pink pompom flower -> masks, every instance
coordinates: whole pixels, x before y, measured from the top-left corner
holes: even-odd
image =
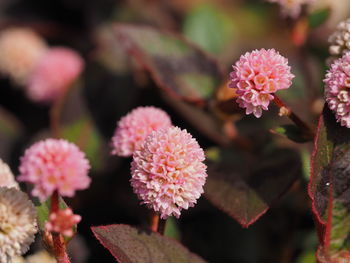
[[[253,113],[258,119],[262,114],[262,110],[268,110],[268,106],[271,100],[273,100],[273,94],[280,89],[286,89],[290,87],[294,77],[288,64],[288,60],[273,49],[261,49],[246,53],[240,57],[240,58],[233,67],[233,72],[230,73],[230,79],[229,88],[235,88],[238,96],[236,100],[239,106],[246,109],[246,114],[250,114]]]
[[[117,123],[117,127],[114,135],[112,139],[112,144],[113,148],[112,153],[113,154],[124,157],[131,156],[135,150],[139,149],[142,144],[147,136],[153,131],[157,130],[161,128],[166,128],[172,126],[171,121],[169,115],[161,109],[150,106],[145,107],[139,107],[135,109],[125,116]]]
[[[81,216],[79,215],[73,214],[72,210],[69,208],[65,208],[67,209],[60,210],[56,212],[51,213],[49,217],[49,221],[45,223],[45,227],[48,232],[53,232],[62,234],[68,237],[72,237],[73,235],[73,227],[81,221]]]
[[[47,139],[36,143],[26,150],[24,155],[21,159],[20,172],[19,181],[28,182],[34,184],[33,195],[39,197],[41,201],[44,201],[56,191],[62,196],[72,197],[76,190],[82,190],[87,188],[90,183],[90,179],[87,174],[90,167],[88,160],[85,157],[84,153],[80,151],[78,147],[74,144],[62,139]]]
[[[130,181],[134,191],[140,200],[150,208],[159,213],[161,218],[165,219],[172,215],[179,217],[182,209],[187,209],[194,205],[203,192],[203,186],[206,180],[206,165],[202,162],[206,159],[203,151],[195,139],[188,132],[177,127],[172,127],[152,132],[146,139],[141,149],[134,152],[131,168],[132,177]]]
[[[50,48],[42,57],[41,57],[33,71],[28,81],[27,90],[28,97],[37,102],[43,102],[48,103],[53,101],[59,97],[78,77],[82,71],[84,66],[83,60],[78,53],[71,49],[62,47]]]
[[[324,81],[325,83],[325,98],[329,108],[333,111],[338,122],[340,122],[341,126],[345,126],[350,129],[350,52],[347,52],[342,58],[335,60],[330,69],[327,73]]]

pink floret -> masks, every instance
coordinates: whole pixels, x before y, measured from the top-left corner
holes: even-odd
[[[47,139],[36,143],[26,150],[24,155],[21,159],[20,172],[19,181],[28,182],[34,184],[33,195],[38,197],[42,202],[52,195],[53,192],[57,190],[60,195],[70,197],[74,196],[76,190],[82,190],[87,188],[90,183],[90,179],[87,174],[90,168],[89,162],[85,157],[84,153],[80,151],[78,147],[74,144],[62,139]]]
[[[238,96],[236,100],[239,106],[246,109],[246,114],[250,114],[253,113],[258,119],[262,114],[262,110],[268,110],[269,102],[274,99],[273,95],[276,91],[289,88],[291,86],[294,76],[291,72],[288,64],[288,60],[273,49],[266,50],[263,49],[245,53],[240,58],[233,67],[233,72],[230,73],[230,80],[229,87],[237,89],[236,92]]]
[[[125,157],[132,156],[133,152],[141,147],[145,139],[151,132],[162,128],[166,128],[172,126],[170,118],[168,114],[162,110],[151,106],[147,107],[139,107],[135,109],[125,116],[117,123],[117,127],[114,135],[112,139],[112,145],[113,147],[112,154]]]
[[[141,149],[134,152],[131,168],[132,178],[130,181],[134,191],[142,202],[152,209],[160,214],[161,218],[165,219],[170,216],[174,216],[179,217],[182,209],[187,209],[194,206],[197,200],[202,194],[207,175],[206,170],[206,166],[203,162],[205,158],[204,152],[195,139],[188,132],[177,127],[171,127],[152,132],[146,139],[144,144]]]
[[[338,59],[332,64],[330,69],[327,73],[324,81],[325,83],[325,98],[329,108],[333,111],[338,122],[343,126],[350,128],[350,52],[347,52],[342,58]]]
[[[43,55],[31,74],[27,88],[27,94],[33,101],[49,103],[57,99],[78,77],[82,71],[84,66],[84,62],[78,53],[70,49],[62,47],[50,48],[44,55]]]
[[[50,214],[48,223],[46,221],[45,227],[48,232],[53,232],[62,234],[68,237],[72,237],[74,233],[73,231],[73,227],[81,221],[81,216],[79,215],[73,214],[72,210],[70,208],[66,208],[66,209],[55,212]]]

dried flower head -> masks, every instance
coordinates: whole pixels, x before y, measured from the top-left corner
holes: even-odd
[[[15,257],[23,254],[29,249],[29,245],[33,242],[37,229],[36,217],[37,215],[36,210],[32,202],[28,198],[26,194],[14,188],[0,187],[0,263],[6,263],[11,262],[11,259]]]
[[[315,0],[266,0],[269,2],[274,3],[278,3],[281,7],[282,11],[282,15],[288,17],[294,18],[294,19],[298,17],[300,14],[303,6],[306,5],[312,4]]]
[[[46,200],[56,189],[61,196],[72,197],[75,193],[76,190],[82,190],[87,188],[90,183],[90,179],[87,174],[90,167],[88,160],[85,157],[84,153],[80,151],[78,147],[74,144],[62,139],[47,139],[36,143],[26,150],[24,156],[21,158],[20,175],[17,180],[29,182],[34,184],[33,195],[39,197],[41,201]]]
[[[334,112],[337,120],[343,126],[350,128],[350,52],[347,52],[342,58],[335,60],[330,69],[327,73],[324,81],[325,83],[325,99],[328,104],[329,108]]]
[[[8,165],[5,163],[0,159],[0,187],[6,187],[10,188],[13,187],[18,189],[19,188],[18,184],[15,180],[14,176],[11,171]]]
[[[81,221],[81,216],[74,214],[70,208],[65,208],[67,209],[59,210],[56,214],[56,212],[50,214],[48,223],[46,221],[45,227],[47,231],[59,233],[69,237],[73,236],[73,227]]]
[[[187,209],[194,205],[203,192],[203,186],[206,180],[206,166],[203,162],[205,158],[203,151],[195,139],[188,132],[177,127],[172,127],[152,132],[146,139],[142,147],[134,152],[131,168],[132,177],[130,181],[134,191],[145,205],[159,213],[162,219],[172,215],[179,217],[182,209]]]
[[[246,108],[246,114],[250,114],[253,113],[258,119],[262,114],[262,110],[267,110],[270,101],[274,98],[272,94],[281,89],[286,89],[290,87],[294,76],[291,72],[288,64],[288,60],[273,49],[266,50],[264,49],[248,52],[241,56],[238,62],[233,67],[233,71],[230,75],[230,80],[229,87],[235,88],[238,95],[236,100],[240,107]]]
[[[48,50],[41,58],[38,62],[31,75],[28,82],[27,91],[28,96],[34,101],[41,102],[51,102],[58,98],[79,76],[83,69],[84,63],[79,54],[73,50],[62,47],[56,47]]]
[[[336,56],[341,56],[345,54],[346,52],[350,51],[350,18],[346,20],[341,22],[337,25],[336,29],[332,35],[330,36],[328,40],[330,44],[329,51],[331,55]]]
[[[47,48],[46,44],[42,38],[30,29],[26,28],[9,28],[4,30],[0,34],[0,72],[5,75],[8,76],[18,84],[23,85],[27,82],[28,78],[36,64],[43,54],[46,52]]]
[[[171,122],[170,118],[168,114],[162,110],[151,106],[146,107],[139,107],[135,109],[125,116],[117,123],[117,127],[115,131],[115,134],[112,139],[112,143],[113,147],[112,154],[126,157],[132,155],[134,151],[140,148],[143,143],[145,139],[152,131],[157,130],[161,128],[166,128],[171,126]]]

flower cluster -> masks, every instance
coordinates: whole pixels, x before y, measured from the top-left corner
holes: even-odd
[[[330,36],[328,42],[329,40],[330,45],[329,50],[330,54],[334,56],[341,56],[347,52],[350,51],[350,19],[346,19],[348,20],[343,21],[338,24],[334,33]]]
[[[51,102],[58,98],[77,78],[79,76],[83,69],[84,62],[78,53],[70,49],[62,47],[56,47],[50,49],[41,57],[28,80],[27,92],[29,99],[30,97],[33,101],[42,102]]]
[[[139,107],[135,109],[125,116],[117,123],[117,127],[115,131],[115,134],[112,139],[112,143],[113,147],[112,154],[126,157],[132,155],[134,151],[140,148],[143,143],[145,139],[152,131],[157,130],[161,128],[166,128],[171,126],[171,121],[169,115],[162,110],[154,107],[148,106],[150,107]]]
[[[281,6],[282,10],[282,14],[285,16],[293,18],[297,18],[300,15],[303,5],[307,5],[311,4],[316,0],[266,0],[269,2],[273,3],[277,3]]]
[[[177,127],[171,127],[154,131],[146,138],[145,142],[140,149],[134,152],[131,171],[132,175],[131,182],[134,191],[142,201],[142,202],[155,211],[160,213],[161,218],[166,218],[172,215],[179,217],[182,209],[187,209],[194,205],[203,192],[203,186],[206,180],[206,166],[203,162],[205,158],[204,153],[197,142],[188,132]]]
[[[90,183],[90,179],[87,175],[90,166],[88,161],[85,157],[84,153],[80,151],[76,145],[62,139],[46,139],[35,144],[25,151],[25,155],[21,158],[20,173],[18,180],[33,183],[34,187],[32,194],[40,198],[41,201],[46,200],[56,189],[60,195],[65,196],[72,197],[76,190],[82,190],[87,188]]]
[[[5,75],[8,76],[18,84],[24,85],[35,66],[37,62],[46,51],[47,47],[45,41],[41,37],[31,30],[26,28],[9,28],[0,32],[0,72]]]
[[[81,221],[81,216],[73,214],[72,210],[69,208],[67,208],[63,210],[59,210],[58,212],[51,213],[49,217],[49,220],[45,225],[46,230],[50,232],[54,232],[62,234],[70,238],[73,234],[73,230],[72,228]]]
[[[238,96],[236,100],[239,106],[246,109],[246,114],[250,114],[252,113],[259,118],[262,114],[262,110],[267,110],[270,102],[274,98],[272,94],[281,89],[286,89],[290,87],[294,76],[291,72],[290,66],[288,64],[288,60],[273,49],[266,50],[264,49],[248,52],[241,56],[238,62],[233,67],[233,71],[230,75],[230,80],[229,87],[236,89],[236,93]]]
[[[327,103],[329,107],[335,114],[337,121],[343,126],[350,128],[350,52],[347,52],[342,58],[338,59],[332,64],[330,69],[327,73],[324,81],[325,83],[325,98]]]
[[[13,187],[18,189],[19,188],[18,184],[15,180],[14,176],[11,171],[8,165],[5,163],[0,159],[0,187],[6,187],[10,188]]]
[[[37,216],[36,209],[33,204],[28,198],[26,194],[14,188],[0,187],[0,263],[6,263],[11,262],[12,258],[24,254],[29,248],[29,246],[34,240],[35,235],[37,231],[37,225],[36,218]]]

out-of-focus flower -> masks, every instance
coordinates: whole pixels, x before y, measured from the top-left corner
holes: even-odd
[[[36,64],[43,54],[46,52],[47,48],[46,44],[42,38],[30,29],[26,28],[10,28],[3,30],[0,34],[0,72],[14,80],[17,84],[24,85],[27,83],[28,78]]]
[[[350,129],[350,52],[347,52],[342,58],[335,60],[330,69],[327,73],[324,81],[325,83],[325,99],[329,107],[334,113],[338,122],[340,122],[341,126],[345,126]]]
[[[182,209],[187,209],[194,205],[203,192],[203,186],[206,180],[206,166],[203,162],[205,158],[203,151],[195,139],[188,132],[177,127],[172,127],[152,132],[146,139],[141,149],[134,152],[131,168],[132,177],[131,182],[134,191],[142,202],[155,211],[160,213],[161,218],[166,218],[172,215],[179,217]]]
[[[49,220],[45,225],[46,230],[50,232],[54,232],[62,234],[68,237],[74,236],[73,235],[73,227],[81,221],[81,216],[74,214],[70,208],[67,208],[63,210],[59,210],[58,212],[51,213],[49,217]]]
[[[62,47],[56,47],[48,50],[41,58],[38,62],[31,75],[28,82],[27,91],[28,96],[34,101],[41,102],[51,102],[58,98],[78,77],[82,71],[84,66],[83,60],[78,53],[70,49]]]
[[[14,176],[11,171],[8,165],[5,163],[0,159],[0,187],[9,187],[9,188],[13,187],[18,189],[19,187],[17,182],[15,181]]]
[[[161,128],[166,128],[172,126],[170,118],[168,114],[162,110],[151,106],[146,107],[139,107],[135,109],[125,116],[117,123],[117,127],[115,131],[115,134],[112,139],[112,144],[113,148],[112,153],[119,156],[125,156],[123,157],[131,156],[135,150],[139,149],[143,143],[145,139],[152,131],[157,130]]]
[[[269,2],[273,3],[277,3],[281,6],[282,12],[283,15],[286,16],[294,18],[296,18],[300,15],[302,8],[304,5],[308,5],[314,3],[315,0],[266,0]]]
[[[27,263],[55,263],[57,262],[47,251],[43,250],[40,251],[32,255],[26,257],[24,262]]]
[[[62,139],[47,139],[36,143],[26,150],[24,155],[21,159],[20,172],[19,181],[29,182],[34,184],[33,195],[39,197],[41,201],[46,200],[56,189],[61,196],[72,197],[75,193],[76,190],[82,190],[87,188],[90,183],[90,179],[87,174],[90,167],[88,160],[85,157],[84,153],[80,151],[78,147],[74,144]]]
[[[338,24],[334,33],[330,36],[328,42],[329,40],[330,45],[329,50],[330,54],[334,56],[341,56],[345,54],[346,52],[350,51],[350,19],[346,19],[348,20],[343,21]]]
[[[24,254],[29,248],[29,246],[34,240],[35,235],[37,231],[36,210],[32,202],[28,198],[26,194],[14,188],[0,187],[0,259],[0,263],[7,263],[12,261],[10,260],[16,256]]]
[[[288,64],[288,60],[273,49],[266,50],[264,49],[248,52],[241,56],[238,62],[233,67],[233,71],[230,75],[230,80],[229,87],[235,89],[238,96],[236,100],[240,107],[246,108],[246,114],[250,114],[253,113],[258,119],[262,114],[262,110],[267,110],[270,102],[274,98],[273,95],[276,91],[289,88],[291,85],[294,77]]]

